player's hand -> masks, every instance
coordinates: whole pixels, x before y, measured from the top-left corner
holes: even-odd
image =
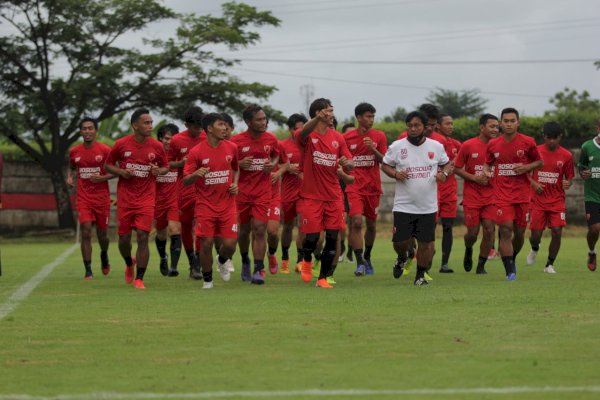
[[[483,174],[481,175],[475,175],[474,182],[480,185],[485,186],[489,184],[489,178],[487,175]]]
[[[489,171],[484,171],[483,175],[487,177],[488,179],[492,179],[493,177],[493,172]]]
[[[68,176],[66,182],[69,187],[74,187],[74,183],[73,178],[72,176]]]
[[[585,170],[581,170],[580,173],[581,178],[585,180],[591,177],[591,174],[592,176],[591,170],[587,169],[583,169]]]
[[[121,169],[120,172],[119,176],[125,179],[130,179],[133,175],[134,171],[129,169]]]
[[[396,171],[395,175],[394,175],[396,180],[402,182],[403,182],[408,179],[408,175],[406,171],[404,170],[399,170],[401,171]]]
[[[323,110],[317,111],[315,116],[318,120],[322,122],[329,123],[329,117],[330,111],[325,109],[321,109]]]
[[[198,169],[194,172],[194,176],[195,175],[202,178],[203,177],[209,172],[210,168],[204,167],[202,167]]]
[[[531,183],[532,186],[534,190],[537,194],[542,194],[544,190],[545,186],[545,185],[542,184],[532,180]]]
[[[239,167],[244,170],[249,170],[251,166],[253,161],[253,157],[252,156],[248,156],[239,161]]]
[[[375,149],[373,139],[369,137],[365,137],[364,139],[363,137],[363,142],[365,146],[367,146],[368,149],[372,151]]]
[[[104,182],[102,175],[98,174],[90,176],[90,181],[93,183],[99,183]]]
[[[234,183],[230,185],[229,189],[229,193],[233,195],[237,195],[239,192],[239,188],[237,184]]]
[[[303,172],[299,172],[298,174],[298,178],[302,180],[304,179],[304,175]]]
[[[513,171],[518,175],[520,175],[529,172],[529,168],[524,165],[525,164],[520,163],[516,163],[513,167]]]
[[[349,166],[351,162],[344,156],[343,156],[339,158],[339,165],[344,169]]]
[[[268,173],[269,173],[272,171],[274,167],[274,163],[269,159],[263,165],[263,172]]]
[[[437,175],[436,173],[436,178],[440,183],[444,183],[446,181],[447,177],[443,172],[444,171],[438,171]]]
[[[294,164],[290,163],[288,168],[287,172],[294,175],[298,175],[300,173],[299,166],[298,164]]]
[[[568,180],[563,180],[562,183],[563,190],[569,190],[572,185],[572,181]]]
[[[157,164],[151,163],[151,171],[152,175],[157,176],[160,174],[160,168]]]
[[[281,175],[279,171],[277,172],[271,173],[271,183],[274,184],[280,179]]]

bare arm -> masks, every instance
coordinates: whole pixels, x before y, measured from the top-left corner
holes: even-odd
[[[480,185],[487,185],[489,182],[489,178],[485,174],[485,173],[480,175],[472,174],[471,174],[464,170],[464,168],[454,167],[454,173],[459,176],[465,180],[474,182]]]
[[[129,170],[120,168],[115,165],[107,164],[105,164],[104,167],[105,171],[106,171],[113,175],[118,176],[125,179],[129,179],[132,175],[131,171]]]
[[[194,184],[198,178],[203,177],[208,173],[209,169],[210,168],[208,168],[203,167],[198,169],[191,174],[183,177],[183,182],[184,186],[188,186]]]

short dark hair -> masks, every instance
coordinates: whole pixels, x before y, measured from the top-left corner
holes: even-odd
[[[287,125],[289,129],[293,129],[299,121],[300,122],[306,123],[308,121],[306,116],[304,114],[300,113],[295,113],[291,115],[290,115],[287,121]]]
[[[356,117],[360,116],[368,112],[375,113],[376,113],[376,110],[374,106],[368,103],[364,102],[359,104],[355,107],[354,113]]]
[[[220,121],[227,122],[224,117],[221,113],[208,113],[203,117],[202,122],[202,127],[204,131],[208,131],[207,130],[208,127],[213,125],[216,121]]]
[[[179,127],[173,123],[169,123],[162,125],[157,131],[157,139],[160,140],[166,135],[170,133],[172,135],[179,133]]]
[[[234,122],[232,117],[227,113],[224,113],[224,112],[220,114],[222,115],[225,122],[233,128],[234,126]]]
[[[260,111],[263,111],[263,109],[260,105],[256,104],[248,104],[244,109],[242,115],[244,121],[251,121],[256,114]]]
[[[191,106],[185,111],[184,116],[184,121],[186,124],[190,124],[198,126],[201,126],[202,124],[203,115],[203,111],[201,107],[197,106]]]
[[[424,126],[427,125],[429,118],[427,114],[419,110],[417,111],[413,111],[409,113],[408,114],[405,119],[405,123],[407,124],[415,117],[420,119]]]
[[[79,124],[79,128],[81,128],[82,124],[85,122],[92,122],[96,131],[98,128],[98,121],[94,118],[89,116],[85,116],[80,122]]]
[[[550,122],[546,122],[543,126],[543,135],[547,137],[552,138],[554,139],[563,134],[563,130],[561,126],[558,122],[554,121],[548,121]]]
[[[445,117],[451,117],[451,115],[446,113],[440,113],[437,120],[439,124],[440,123],[441,123]]]
[[[427,119],[433,119],[438,120],[438,118],[440,113],[439,109],[436,105],[429,103],[425,103],[420,106],[419,106],[418,110],[426,115]]]
[[[486,125],[489,120],[492,119],[498,121],[498,119],[495,115],[488,113],[486,113],[481,116],[479,120],[479,125]]]
[[[132,124],[138,121],[141,116],[146,114],[150,114],[150,111],[146,108],[138,108],[140,109],[136,109],[131,116],[130,122]]]
[[[351,128],[355,128],[355,125],[352,123],[347,123],[342,126],[341,132],[345,132],[347,130],[345,129]]]
[[[314,118],[315,117],[317,112],[322,110],[328,107],[332,106],[332,104],[330,100],[325,98],[318,98],[312,102],[309,108],[309,114],[310,118]]]
[[[508,114],[513,113],[516,115],[518,121],[519,119],[519,113],[515,108],[509,107],[508,108],[504,108],[501,113],[501,119],[503,118],[504,114]]]

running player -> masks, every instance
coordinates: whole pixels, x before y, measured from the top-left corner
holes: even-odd
[[[162,275],[174,277],[179,275],[177,267],[181,251],[181,224],[179,220],[178,199],[177,195],[178,169],[171,169],[167,174],[157,176],[156,181],[156,192],[155,213],[156,233],[155,242],[160,259],[160,265],[159,269]],[[164,146],[165,153],[168,153],[169,144],[172,139],[179,131],[179,127],[174,124],[165,124],[158,129],[157,134],[157,138]],[[166,245],[168,233],[170,235],[171,241],[170,247],[171,265],[169,270],[168,257],[166,253]]]
[[[192,186],[184,186],[182,180],[183,169],[187,156],[193,147],[206,139],[206,133],[202,131],[202,122],[203,112],[201,108],[196,106],[192,106],[184,114],[185,125],[187,130],[181,132],[174,137],[169,146],[168,157],[170,168],[178,168],[178,203],[182,233],[181,237],[184,249],[188,258],[190,269],[189,274],[190,278],[198,280],[202,279],[199,263],[196,255],[194,251],[194,233],[195,191]]]
[[[376,110],[371,104],[361,103],[355,107],[355,115],[359,127],[343,136],[353,158],[355,182],[344,189],[348,195],[349,211],[349,217],[351,222],[350,241],[356,259],[357,267],[354,273],[356,276],[373,275],[374,269],[371,260],[371,253],[376,235],[376,223],[382,189],[380,175],[380,164],[387,149],[387,140],[384,133],[373,128]],[[363,215],[366,220],[366,228],[363,241],[362,233]],[[363,243],[365,250],[363,255]]]
[[[264,284],[264,258],[266,251],[266,240],[265,236],[271,202],[271,172],[278,161],[279,147],[275,135],[266,131],[268,122],[266,114],[260,106],[253,104],[246,107],[243,112],[243,118],[248,127],[246,131],[233,136],[231,141],[238,146],[238,159],[240,171],[239,184],[239,194],[236,199],[240,225],[239,240],[239,245],[242,258],[242,268],[241,275],[243,281],[250,281],[255,284]],[[254,261],[254,273],[251,272],[249,255],[250,235],[252,231],[252,249]]]
[[[499,248],[508,281],[516,280],[516,267],[515,260],[524,243],[524,232],[526,228],[529,210],[530,192],[529,173],[543,165],[534,140],[518,132],[519,124],[519,112],[513,108],[506,108],[501,112],[500,127],[503,134],[499,137],[491,140],[488,145],[484,170],[487,176],[491,178],[491,167],[495,166],[494,175],[494,196],[496,208],[496,223],[499,227],[500,239]]]
[[[348,218],[348,214],[350,210],[348,199],[348,196],[345,190],[346,184],[343,179],[340,179],[340,183],[344,198],[344,211],[345,215],[344,219],[346,227],[346,229],[342,230],[340,234],[341,238],[341,247],[338,262],[343,262],[345,257],[347,257],[348,261],[353,262],[354,260],[353,250],[350,241],[350,233],[351,227]],[[340,132],[344,135],[351,131],[355,129],[354,123],[347,123],[342,126],[342,128]],[[348,239],[348,246],[345,245],[346,239]]]
[[[323,288],[333,288],[327,281],[336,251],[337,241],[340,227],[343,226],[343,211],[340,207],[342,199],[337,170],[339,165],[347,172],[353,168],[351,157],[343,136],[331,127],[334,117],[332,104],[329,99],[320,98],[313,101],[309,109],[309,114],[311,118],[296,135],[296,140],[303,152],[302,168],[304,177],[300,194],[301,200],[300,210],[302,218],[301,231],[306,235],[303,244],[303,259],[301,274],[303,281],[310,282],[312,278],[312,254],[316,247],[321,232],[325,230],[325,244],[322,252],[320,273],[317,282],[317,286]]]
[[[84,280],[94,279],[91,265],[92,253],[92,227],[95,222],[97,236],[100,247],[101,271],[106,276],[110,270],[110,265],[108,255],[109,240],[107,232],[110,209],[110,195],[107,181],[115,176],[104,172],[104,164],[110,151],[110,147],[96,141],[98,124],[95,119],[87,117],[80,122],[80,134],[84,142],[72,148],[69,153],[70,167],[68,172],[67,185],[74,186],[73,176],[74,172],[77,177],[76,206],[81,232],[81,250],[85,271]]]
[[[145,289],[143,280],[149,259],[148,237],[153,222],[156,190],[155,177],[159,175],[166,174],[169,170],[165,152],[161,143],[151,137],[153,121],[148,109],[138,109],[131,115],[131,123],[134,133],[116,141],[106,161],[105,170],[119,177],[117,192],[117,206],[119,245],[119,250],[126,264],[125,275],[125,282],[129,284],[134,283],[134,287],[138,289]],[[132,258],[131,230],[136,229],[137,245],[136,257]],[[137,263],[137,271],[134,275],[134,267]]]
[[[238,192],[238,180],[239,176],[237,156],[237,146],[233,143],[224,139],[224,135],[228,128],[224,116],[217,113],[210,113],[203,117],[203,129],[207,135],[208,139],[193,148],[188,157],[184,169],[183,185],[193,185],[196,193],[196,207],[195,211],[196,229],[196,247],[199,251],[204,283],[202,288],[207,289],[213,288],[212,269],[213,259],[212,252],[215,236],[220,238],[220,245],[217,258],[217,268],[219,273],[224,281],[230,281],[231,258],[236,249],[238,230],[235,196]]]
[[[278,271],[278,262],[276,257],[276,253],[279,242],[279,230],[281,223],[281,182],[282,176],[286,171],[288,167],[288,161],[286,153],[283,153],[278,140],[279,164],[275,166],[271,174],[271,200],[268,213],[267,232],[268,260],[270,273],[275,275]]]
[[[531,234],[530,238],[531,250],[527,258],[527,265],[533,265],[538,252],[544,227],[549,227],[551,231],[551,239],[547,261],[543,271],[547,273],[555,273],[554,265],[561,243],[562,227],[566,225],[566,198],[565,191],[571,187],[574,174],[574,166],[572,153],[560,146],[560,140],[562,136],[562,128],[558,122],[552,121],[544,124],[543,129],[544,144],[537,146],[539,154],[544,163],[543,167],[534,171],[531,181],[532,191],[532,199],[530,207],[530,228]]]
[[[588,228],[587,238],[588,248],[589,248],[587,266],[590,271],[596,271],[597,259],[595,248],[600,232],[600,118],[596,123],[596,137],[585,142],[582,146],[578,167],[580,176],[584,181],[584,197]]]
[[[483,231],[478,261],[476,270],[476,274],[486,274],[485,265],[494,241],[495,227],[494,222],[496,209],[493,205],[494,201],[493,186],[490,178],[483,173],[488,142],[497,136],[499,131],[499,126],[497,117],[491,114],[485,114],[480,117],[479,124],[479,136],[475,137],[464,142],[455,160],[455,168],[454,172],[464,180],[463,191],[463,212],[467,231],[464,236],[465,250],[463,264],[465,271],[470,272],[473,265],[473,247],[479,234],[480,226],[483,227]]]

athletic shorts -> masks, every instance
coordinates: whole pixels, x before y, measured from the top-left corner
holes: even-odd
[[[156,229],[159,230],[165,229],[168,225],[168,221],[180,221],[179,211],[175,209],[164,208],[155,210],[154,218],[156,221]]]
[[[80,224],[88,222],[95,222],[97,229],[106,230],[108,226],[109,217],[110,213],[110,205],[107,201],[107,204],[99,206],[95,206],[79,205],[77,207],[78,215],[78,219]]]
[[[179,221],[184,222],[188,222],[193,221],[195,214],[195,206],[196,200],[195,196],[191,196],[186,198],[179,198],[178,204],[179,210]]]
[[[463,206],[464,220],[465,226],[470,227],[479,225],[482,219],[490,220],[495,222],[496,216],[496,207],[493,205],[487,205],[478,208],[472,207]]]
[[[355,215],[364,215],[367,219],[372,221],[377,219],[378,212],[380,200],[380,195],[362,195],[358,193],[351,192],[347,193],[349,208],[348,215],[351,217]]]
[[[508,222],[514,222],[515,225],[519,227],[526,228],[528,223],[529,215],[529,203],[517,203],[515,204],[496,205],[496,216],[495,221],[497,225]]]
[[[554,227],[559,227],[566,226],[566,215],[565,211],[560,212],[554,211],[547,211],[536,209],[531,209],[529,213],[530,213],[530,219],[529,230],[542,230],[547,227],[551,228]]]
[[[298,214],[297,204],[299,200],[298,199],[290,202],[282,202],[281,205],[281,211],[283,216],[283,220],[284,222],[288,222],[294,220]]]
[[[435,232],[437,213],[425,214],[413,214],[394,211],[393,242],[403,242],[413,237],[422,242],[433,242],[435,239]]]
[[[600,203],[590,202],[585,202],[585,206],[586,216],[588,226],[589,226],[600,223]]]
[[[262,222],[268,222],[269,216],[269,202],[263,203],[247,202],[243,202],[237,201],[237,207],[239,218],[239,224],[246,224],[250,223],[251,219],[255,219]]]
[[[218,237],[229,239],[237,239],[238,235],[238,229],[237,212],[235,208],[232,210],[228,210],[227,213],[221,214],[217,216],[211,215],[196,214],[195,217],[196,224],[195,225],[195,235],[197,238],[202,237],[207,237],[211,238]]]
[[[438,216],[441,218],[456,218],[457,210],[457,201],[451,201],[447,202],[439,202],[438,207]]]
[[[124,235],[129,233],[133,230],[140,230],[150,232],[154,218],[154,208],[134,209],[124,209],[119,207],[117,208],[118,230],[118,235]]]
[[[327,230],[339,230],[344,225],[343,208],[341,201],[324,201],[312,199],[300,199],[298,207],[301,217],[300,229],[302,233],[318,233]]]
[[[280,196],[275,196],[271,199],[271,203],[269,207],[267,215],[269,221],[275,221],[280,222],[281,220],[281,203]]]

